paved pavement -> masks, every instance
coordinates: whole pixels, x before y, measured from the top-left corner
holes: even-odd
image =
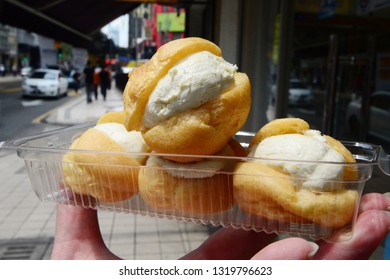
[[[2,181],[2,186],[0,190],[0,259],[20,258],[25,259],[49,259],[55,231],[55,203],[39,201],[32,189],[24,163],[14,151],[0,150],[0,177]],[[109,248],[120,257],[127,259],[177,259],[200,245],[210,234],[210,228],[202,225],[140,215],[99,211],[99,220],[104,240]],[[114,87],[109,93],[105,102],[101,99],[95,100],[90,104],[86,103],[85,92],[82,90],[62,106],[39,117],[35,121],[48,123],[48,129],[58,126],[71,125],[84,122],[96,120],[106,112],[123,110],[122,93]],[[383,259],[384,245],[378,248],[371,259]],[[0,78],[0,82],[13,77]],[[388,178],[382,183],[387,186]]]

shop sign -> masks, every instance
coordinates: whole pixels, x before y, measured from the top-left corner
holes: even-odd
[[[157,28],[159,32],[184,32],[185,30],[185,17],[186,19],[185,13],[179,12],[181,13],[161,13],[157,14]]]

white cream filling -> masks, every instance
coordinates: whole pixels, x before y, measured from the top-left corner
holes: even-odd
[[[260,142],[259,144],[251,149],[249,156],[270,159],[278,159],[269,163],[280,168],[302,181],[298,184],[304,187],[314,189],[327,189],[333,181],[341,179],[343,174],[343,164],[336,164],[345,162],[343,156],[326,143],[326,139],[321,135],[319,131],[313,130],[307,130],[304,135],[298,134],[288,134],[269,137]]]
[[[170,176],[178,178],[194,179],[197,178],[206,178],[214,176],[218,171],[222,170],[225,166],[224,160],[207,160],[198,162],[190,163],[180,163],[167,160],[159,156],[150,156],[148,160],[146,165],[149,167],[153,166],[162,167]]]
[[[137,131],[127,131],[124,125],[117,123],[103,123],[95,126],[94,128],[104,133],[114,141],[124,148],[127,152],[134,153],[145,153],[148,151],[148,147],[143,138],[141,133]],[[146,156],[136,156],[137,161],[141,163],[146,159]]]
[[[238,67],[227,62],[222,58],[214,55],[207,51],[203,51],[187,56],[172,67],[164,77],[160,80],[151,94],[145,109],[145,113],[143,117],[143,125],[148,128],[151,128],[179,113],[198,107],[213,99],[217,98],[221,91],[231,85],[234,81],[234,74]]]

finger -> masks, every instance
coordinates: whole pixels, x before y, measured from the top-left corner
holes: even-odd
[[[319,250],[314,257],[316,259],[338,259],[349,260],[368,259],[386,237],[390,228],[390,212],[384,211],[368,210],[360,214],[355,225],[354,232],[351,240],[333,244],[329,243],[321,242]]]
[[[247,231],[239,229],[227,228],[222,228],[216,232],[200,246],[200,247],[183,257],[183,259],[196,259],[200,260],[215,259],[233,259],[238,260],[245,259],[249,259],[260,250],[271,243],[274,239],[276,235],[263,233],[257,233],[253,231]]]
[[[310,242],[300,238],[288,238],[275,242],[269,245],[255,255],[254,255],[252,259],[257,260],[300,260],[311,259],[317,251],[319,247],[316,243]]]
[[[56,234],[56,239],[59,241],[66,241],[88,239],[92,239],[97,240],[101,239],[100,231],[97,214],[97,211],[92,209],[85,209],[80,207],[58,204],[57,207]]]
[[[97,210],[85,209],[80,207],[58,204],[57,207],[56,232],[52,254],[52,259],[113,259],[117,258],[106,247],[100,231],[97,214]]]
[[[383,194],[375,193],[369,193],[364,195],[363,194],[360,205],[359,210],[360,213],[365,211],[372,210],[390,210],[390,193]]]

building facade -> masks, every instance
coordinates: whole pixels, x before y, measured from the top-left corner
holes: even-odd
[[[0,64],[2,64],[5,68],[7,72],[11,72],[13,68],[14,65],[17,64],[17,29],[6,25],[0,24]]]

